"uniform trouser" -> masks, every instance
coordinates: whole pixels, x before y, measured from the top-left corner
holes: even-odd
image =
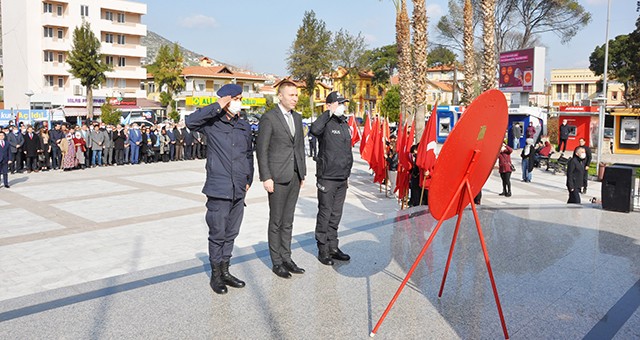
[[[178,160],[183,160],[184,158],[184,145],[176,144],[175,159]]]
[[[296,173],[293,178],[289,183],[283,184],[274,183],[274,192],[268,194],[270,212],[269,213],[268,238],[269,248],[271,260],[273,265],[281,265],[282,263],[291,261],[291,246],[292,232],[295,209],[300,189],[300,180]]]
[[[8,161],[6,160],[2,162],[0,162],[0,175],[2,176],[3,184],[4,186],[8,186]]]
[[[60,147],[56,144],[58,143],[53,142],[52,145],[52,157],[51,155],[52,161],[52,165],[53,169],[57,169],[60,168],[61,164],[61,152]]]
[[[210,263],[217,264],[224,261],[228,261],[231,257],[235,238],[238,236],[243,217],[244,209],[244,198],[233,200],[218,199],[209,196],[206,205],[207,209],[206,216],[206,220],[209,230],[208,243]]]
[[[344,203],[348,186],[348,180],[335,180],[317,179],[318,211],[316,223],[315,236],[320,253],[325,253],[330,250],[338,248],[338,228],[342,216]]]
[[[104,164],[105,162],[108,166],[109,165],[113,164],[113,158],[114,148],[110,147],[111,148],[105,148],[104,151]]]
[[[568,187],[569,194],[569,198],[567,202],[568,203],[573,203],[580,204],[581,202],[579,188],[575,188],[572,192]]]

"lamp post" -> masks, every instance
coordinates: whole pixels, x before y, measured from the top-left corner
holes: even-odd
[[[608,0],[607,14],[605,36],[605,51],[604,62],[603,85],[602,99],[599,115],[598,143],[597,152],[597,174],[599,175],[601,171],[602,149],[604,142],[604,128],[605,112],[607,100],[608,65],[609,39],[609,30],[610,14],[611,0]]]
[[[33,124],[32,120],[31,107],[31,98],[34,94],[35,93],[31,90],[29,90],[25,92],[25,95],[28,96],[29,102],[28,114],[29,120],[29,124]]]

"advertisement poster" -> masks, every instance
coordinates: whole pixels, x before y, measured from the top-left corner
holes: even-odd
[[[500,54],[499,89],[506,92],[529,92],[533,91],[534,75],[534,49],[526,49],[528,50],[523,50],[504,52]]]

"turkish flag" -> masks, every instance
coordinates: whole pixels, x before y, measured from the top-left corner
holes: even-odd
[[[352,147],[359,141],[361,140],[360,135],[355,118],[354,116],[350,116],[348,123],[350,129],[351,135],[351,143]]]
[[[435,151],[436,147],[436,131],[437,109],[437,101],[433,108],[432,113],[427,123],[419,144],[416,165],[420,168],[421,186],[426,189],[429,188],[433,170],[436,159]],[[429,173],[426,177],[424,174],[428,171]]]
[[[363,138],[364,144],[364,149],[361,142],[361,158],[368,162],[373,169],[372,163],[373,161],[372,157],[374,148],[374,134],[377,135],[380,128],[378,118],[375,118],[369,127],[369,131],[367,131],[367,124],[365,124],[365,130],[363,134],[363,137],[366,135],[366,139]]]
[[[363,160],[367,160],[364,158],[364,151],[367,144],[370,133],[371,128],[371,124],[369,115],[367,114],[366,118],[364,121],[363,133],[362,133],[360,145],[360,151],[361,157]]]
[[[377,129],[373,136],[372,143],[370,143],[374,145],[374,150],[373,150],[371,167],[374,172],[374,183],[382,183],[386,179],[387,175],[386,171],[387,167],[384,138],[383,124],[379,124]]]

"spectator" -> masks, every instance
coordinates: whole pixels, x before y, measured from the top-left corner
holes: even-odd
[[[100,165],[98,166],[103,166],[102,160],[102,156],[105,139],[104,135],[99,129],[99,125],[95,123],[94,128],[90,135],[92,150],[91,166],[96,167],[94,166]]]
[[[184,129],[184,143],[185,147],[184,152],[184,159],[187,160],[191,160],[192,158],[193,140],[193,136],[190,130],[188,129]]]
[[[0,174],[2,178],[4,187],[6,188],[10,188],[8,180],[8,167],[10,160],[11,151],[11,147],[7,140],[6,141],[5,131],[0,131]]]
[[[561,147],[562,149],[563,154],[564,153],[566,149],[567,141],[570,133],[570,129],[568,125],[567,124],[567,119],[562,120],[562,125],[561,125],[559,130],[560,134],[559,139],[560,137],[560,142],[559,142],[557,151],[560,152]]]
[[[129,135],[130,145],[131,163],[132,165],[140,163],[139,162],[140,149],[142,142],[142,136],[138,126],[136,123],[133,123]]]
[[[584,169],[583,182],[581,189],[583,189],[580,191],[584,194],[588,193],[587,192],[588,178],[588,171],[591,163],[592,157],[592,153],[590,148],[586,145],[586,141],[584,138],[580,138],[579,141],[579,147],[583,147],[585,155]]]
[[[83,124],[81,127],[81,132],[82,136],[85,141],[85,149],[86,151],[84,152],[85,166],[91,166],[90,162],[92,155],[92,151],[91,132],[89,127],[87,122],[87,124]]]
[[[113,133],[113,142],[115,154],[115,163],[118,165],[124,165],[124,157],[125,143],[127,138],[123,129],[122,125],[118,124],[115,131]]]
[[[569,198],[567,203],[581,204],[580,195],[580,189],[583,184],[583,180],[585,172],[586,160],[586,152],[584,147],[580,146],[575,149],[573,156],[569,161],[567,167],[567,181],[566,183],[569,194]]]
[[[398,155],[396,151],[396,140],[390,142],[390,147],[387,154],[386,159],[388,172],[389,186],[387,195],[394,196],[393,192],[395,188],[397,175],[398,161]]]
[[[75,150],[75,145],[73,141],[73,137],[72,132],[65,127],[63,131],[65,134],[65,138],[62,139],[60,145],[62,152],[63,158],[62,162],[62,166],[64,171],[69,171],[77,167],[78,163]]]
[[[27,132],[24,138],[24,144],[23,148],[26,161],[26,166],[28,174],[33,171],[38,172],[38,163],[37,165],[38,153],[41,151],[40,146],[40,139],[37,134],[33,132],[33,128],[30,124],[27,128]]]
[[[530,122],[527,128],[526,132],[527,138],[531,138],[534,139],[536,132],[536,131],[535,127],[534,127],[532,122]]]
[[[500,177],[501,177],[503,190],[499,195],[509,197],[512,195],[511,188],[511,183],[510,178],[513,170],[512,166],[511,154],[513,149],[507,145],[506,141],[503,143],[498,156],[498,161]]]
[[[184,160],[184,147],[185,135],[182,123],[178,123],[176,128],[174,131],[176,141],[175,146],[176,144],[175,158],[176,160],[180,160],[180,161]]]
[[[168,136],[170,140],[169,153],[169,157],[171,161],[175,161],[176,160],[175,156],[176,144],[176,138],[175,136],[173,124],[169,123],[166,130],[167,132],[167,136]]]
[[[519,149],[520,145],[520,139],[522,136],[522,129],[519,124],[520,123],[514,123],[512,127],[513,143],[514,146],[513,149]]]
[[[40,148],[41,152],[38,156],[40,163],[39,165],[42,171],[47,171],[50,169],[50,159],[52,147],[51,144],[50,136],[49,132],[46,127],[40,129],[39,137],[40,139]]]
[[[130,128],[128,124],[124,126],[125,141],[124,148],[124,164],[130,164],[130,152],[131,148],[130,133]]]
[[[86,168],[87,162],[84,156],[86,149],[86,143],[80,131],[76,131],[72,140],[74,146],[74,150],[76,162],[76,166],[82,168],[82,169]]]
[[[104,145],[104,163],[109,166],[114,164],[114,143],[113,136],[114,134],[112,125],[108,125],[103,132],[105,138]]]
[[[171,142],[169,137],[167,134],[167,130],[163,127],[161,131],[160,138],[159,137],[160,143],[160,147],[159,151],[163,162],[168,162],[169,160],[169,152],[170,144]]]
[[[22,173],[22,169],[20,165],[22,161],[22,147],[24,144],[24,136],[20,132],[18,126],[13,126],[12,131],[9,135],[7,139],[10,145],[10,170],[12,175],[16,172]]]
[[[522,177],[524,182],[531,182],[532,176],[532,171],[534,167],[535,157],[535,151],[533,145],[533,139],[530,138],[526,139],[526,144],[521,153],[522,161],[522,169],[523,173]]]
[[[61,130],[61,123],[54,123],[54,130],[50,131],[51,146],[51,150],[52,166],[53,170],[57,170],[61,168],[62,157],[61,150],[59,145],[60,141],[65,137]]]

